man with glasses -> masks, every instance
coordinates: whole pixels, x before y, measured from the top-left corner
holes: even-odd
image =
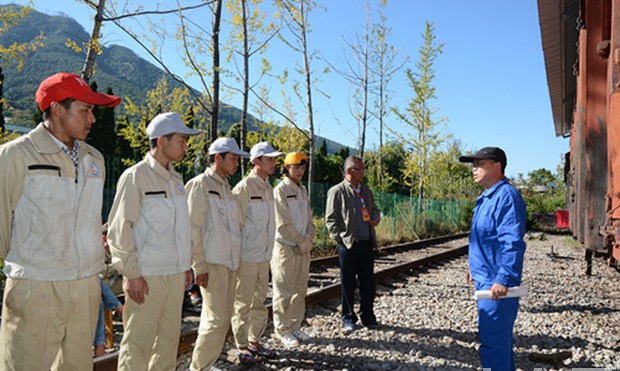
[[[523,260],[526,246],[523,237],[525,232],[526,212],[525,204],[520,194],[508,181],[504,176],[507,159],[503,150],[496,147],[484,147],[473,156],[461,156],[458,161],[473,163],[473,176],[476,183],[482,185],[485,189],[476,202],[471,228],[469,246],[469,269],[467,273],[467,281],[474,284],[476,290],[490,290],[492,300],[478,300],[478,324],[479,330],[481,362],[483,369],[508,371],[515,370],[512,345],[512,333],[519,306],[519,298],[501,298],[507,295],[508,288],[520,285],[523,266]]]
[[[345,179],[328,191],[325,222],[331,238],[337,240],[341,281],[341,295],[343,327],[346,334],[354,329],[358,318],[354,310],[354,295],[357,277],[360,287],[360,309],[359,313],[363,326],[370,328],[378,327],[377,321],[373,311],[373,304],[375,293],[375,282],[373,273],[374,251],[377,244],[374,228],[380,221],[380,212],[376,205],[372,194],[368,188],[363,182],[365,168],[362,158],[355,156],[350,156],[345,159],[344,165]]]

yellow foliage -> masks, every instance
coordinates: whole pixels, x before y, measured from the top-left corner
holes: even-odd
[[[0,131],[0,144],[2,144],[10,141],[19,137],[19,135],[14,133],[10,133]]]
[[[286,153],[294,151],[307,151],[309,147],[309,140],[302,132],[290,125],[285,125],[278,130],[274,127],[270,136],[272,138],[271,143],[273,146],[281,151]],[[273,132],[277,130],[277,134]]]
[[[128,141],[132,149],[142,158],[149,149],[149,142],[145,132],[147,124],[153,117],[162,112],[175,112],[184,117],[189,107],[193,105],[192,96],[186,88],[177,88],[171,89],[167,81],[162,78],[153,90],[148,91],[144,103],[140,106],[136,105],[130,98],[124,99],[124,107],[129,125],[119,130],[119,136]],[[184,160],[176,164],[177,169],[183,173],[199,167],[204,156],[203,152],[206,142],[206,135],[197,135],[191,137],[188,143],[188,150]],[[133,158],[123,158],[122,162],[127,166],[132,165],[137,161]],[[194,120],[198,120],[200,108],[194,106]],[[201,127],[197,124],[196,128]]]
[[[239,14],[235,14],[233,17],[233,24],[236,26],[238,26],[243,23],[242,22],[243,19],[241,15]]]
[[[246,144],[247,147],[250,148],[252,147],[261,141],[261,138],[260,133],[252,131],[247,133]]]
[[[67,39],[66,46],[73,50],[73,51],[77,53],[81,53],[82,52],[82,48],[74,41],[70,39]]]
[[[29,52],[36,51],[38,48],[43,46],[44,35],[40,33],[36,38],[29,42],[21,43],[14,43],[8,47],[6,46],[0,45],[0,56],[3,61],[17,62],[17,70],[22,70],[24,63],[24,56],[28,55]],[[33,9],[29,6],[25,6],[19,9],[14,6],[8,6],[0,9],[0,35],[6,32],[12,27],[22,22],[29,14]]]

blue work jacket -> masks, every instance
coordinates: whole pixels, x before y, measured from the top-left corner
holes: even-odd
[[[470,234],[469,255],[469,263],[471,275],[475,282],[486,284],[497,283],[507,287],[518,286],[521,281],[523,262],[526,245],[523,239],[525,233],[526,217],[526,208],[521,194],[504,178],[483,192],[477,200],[474,212]]]

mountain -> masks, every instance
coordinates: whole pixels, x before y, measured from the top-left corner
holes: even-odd
[[[80,24],[67,15],[48,15],[33,10],[27,19],[0,35],[0,45],[29,42],[41,33],[45,35],[44,46],[26,57],[23,69],[19,72],[14,64],[4,68],[4,96],[14,109],[28,111],[19,117],[32,117],[35,111],[34,94],[40,82],[47,77],[58,72],[70,72],[79,74],[83,66],[85,57],[83,53],[76,53],[66,45],[69,39],[81,46],[88,41],[89,35]],[[114,94],[124,97],[130,97],[137,104],[142,103],[148,91],[153,89],[159,80],[166,78],[172,88],[181,85],[171,78],[160,68],[140,57],[130,49],[116,45],[102,47],[102,53],[97,56],[95,69],[96,73],[92,80],[96,82],[101,92],[112,86]],[[220,114],[220,130],[226,132],[236,122],[240,122],[241,110],[222,102]],[[318,148],[323,141],[327,142],[328,153],[334,153],[345,146],[331,140],[319,137],[316,142]],[[250,115],[248,122],[248,130],[255,130],[257,119]],[[2,5],[1,7],[16,5]],[[13,121],[12,124],[21,124]]]
[[[5,96],[12,106],[19,109],[31,109],[34,104],[33,96],[40,82],[48,76],[61,71],[80,73],[84,63],[84,55],[73,51],[66,46],[67,40],[71,39],[79,45],[88,41],[89,35],[76,21],[66,16],[51,16],[33,11],[28,18],[18,25],[11,28],[0,36],[0,44],[9,45],[15,42],[21,43],[30,41],[42,32],[45,37],[44,46],[25,58],[25,65],[21,71],[17,71],[16,66],[12,65],[5,69],[4,92]],[[109,47],[103,47],[102,53],[97,59],[95,80],[99,87],[113,87],[115,94],[135,98],[138,103],[144,99],[146,91],[153,88],[158,80],[166,76],[161,70],[152,64],[140,58],[130,49],[113,45]]]

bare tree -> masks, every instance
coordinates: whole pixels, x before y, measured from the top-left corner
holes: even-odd
[[[247,118],[249,86],[249,61],[250,55],[248,37],[248,22],[246,0],[240,0],[241,8],[242,20],[243,58],[244,62],[243,69],[243,98],[241,122],[240,145],[243,150],[246,146],[247,126]],[[241,167],[241,173],[245,174],[245,162],[242,160]]]
[[[258,77],[255,82],[250,82],[250,70],[251,58],[257,54],[265,51],[269,42],[275,37],[279,30],[273,22],[265,22],[267,13],[259,10],[262,0],[228,0],[227,6],[232,15],[233,28],[231,32],[231,37],[227,47],[228,54],[227,62],[233,61],[236,68],[237,81],[243,85],[241,89],[235,87],[228,84],[223,85],[242,94],[242,113],[240,125],[240,145],[242,149],[247,148],[247,134],[249,94],[258,84],[267,71],[271,68],[268,62],[264,59]],[[239,55],[243,61],[242,67],[238,67],[236,56]],[[246,163],[241,161],[241,172],[244,173]],[[241,50],[237,47],[241,43]]]
[[[308,178],[308,192],[311,199],[312,197],[312,183],[314,179],[315,140],[314,139],[315,133],[313,113],[312,98],[313,85],[311,64],[312,56],[308,48],[308,42],[309,24],[308,19],[310,11],[317,6],[313,0],[276,0],[276,4],[283,10],[286,15],[284,19],[292,38],[290,41],[281,36],[280,39],[293,50],[301,55],[303,62],[303,68],[301,72],[304,78],[304,82],[300,85],[306,88],[304,93],[297,83],[294,86],[294,92],[301,101],[305,103],[308,123],[308,130],[310,146],[309,151]]]
[[[219,107],[219,35],[222,0],[214,0],[202,2],[196,5],[182,6],[177,1],[177,7],[172,9],[142,10],[118,14],[114,7],[105,5],[105,0],[101,0],[97,3],[90,0],[82,0],[87,4],[97,10],[92,34],[88,45],[86,62],[81,75],[87,80],[93,75],[96,55],[100,52],[100,30],[103,22],[109,21],[113,23],[127,34],[141,47],[176,81],[186,87],[195,98],[198,103],[210,116],[209,138],[213,140],[217,135],[217,130]],[[188,66],[199,77],[204,89],[204,95],[197,94],[193,88],[186,82],[184,78],[174,73],[172,69],[164,58],[147,45],[149,40],[139,36],[129,28],[123,25],[121,21],[127,18],[136,18],[140,16],[165,15],[174,13],[178,15],[180,23],[177,33],[182,42],[182,47],[185,54],[185,60]],[[210,5],[213,17],[210,43],[198,36],[191,37],[187,29],[187,20],[184,16],[185,11],[198,9]],[[213,53],[213,64],[210,73],[206,73],[201,64],[197,62],[192,47],[198,45],[199,50],[204,52],[205,48],[201,48],[206,42]],[[208,75],[212,75],[212,84],[210,89],[205,79]],[[166,31],[158,35],[164,37]]]
[[[369,0],[366,0],[365,10],[366,14],[363,36],[356,34],[353,40],[349,41],[343,38],[346,45],[345,54],[350,52],[350,56],[345,57],[345,62],[346,68],[342,69],[337,67],[326,59],[331,68],[356,88],[351,99],[350,108],[350,112],[358,123],[358,149],[360,156],[364,157],[366,138],[366,132],[369,122],[369,113],[368,104],[369,94],[372,84],[370,72],[370,42],[369,38],[370,30],[370,9]]]
[[[194,6],[182,7],[172,10],[142,11],[138,11],[126,14],[113,16],[103,16],[110,13],[106,11],[106,0],[101,0],[97,3],[91,0],[82,0],[88,5],[94,8],[96,12],[94,19],[93,28],[87,45],[86,46],[86,59],[81,73],[84,80],[88,82],[94,71],[95,60],[97,55],[101,53],[101,45],[99,41],[101,36],[101,28],[104,21],[109,21],[116,22],[124,18],[134,17],[144,15],[153,14],[157,14],[161,15],[193,9],[207,5],[207,3]],[[74,48],[82,50],[81,48],[74,44]]]
[[[394,46],[389,44],[388,41],[391,34],[391,27],[388,26],[385,11],[387,4],[387,0],[382,0],[379,12],[379,21],[373,25],[370,52],[371,59],[370,64],[371,72],[374,77],[375,84],[373,88],[373,93],[375,96],[374,109],[369,112],[378,119],[379,135],[379,144],[378,159],[380,182],[383,190],[385,186],[385,172],[383,168],[383,158],[384,120],[389,114],[389,110],[387,104],[390,98],[389,84],[396,73],[408,62],[408,58],[404,58],[401,62],[397,62],[397,58],[398,54]]]
[[[366,137],[366,130],[368,122],[368,108],[369,78],[369,55],[368,51],[369,43],[369,30],[370,18],[369,1],[367,0],[366,5],[366,21],[364,31],[364,42],[362,52],[363,61],[362,64],[363,73],[360,85],[362,97],[361,128],[360,155],[363,159]]]
[[[101,44],[99,43],[100,35],[100,31],[102,24],[106,0],[100,0],[96,7],[97,12],[94,18],[93,30],[92,30],[88,44],[85,63],[81,72],[81,77],[88,83],[94,71],[95,58],[101,52]]]
[[[212,25],[212,41],[211,45],[213,54],[212,69],[212,76],[213,74],[212,85],[213,97],[211,103],[211,118],[210,133],[209,137],[212,142],[217,138],[217,131],[219,116],[219,103],[220,81],[220,47],[219,38],[222,9],[222,0],[214,0],[214,3],[212,7],[213,18]]]

